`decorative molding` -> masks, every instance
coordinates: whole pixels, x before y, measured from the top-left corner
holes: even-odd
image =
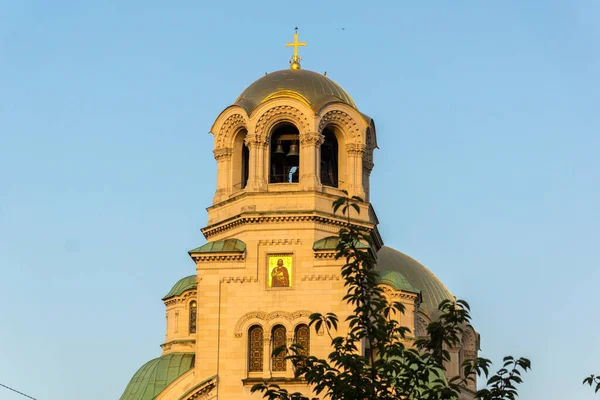
[[[325,127],[329,124],[333,124],[339,126],[349,138],[355,139],[356,138],[361,138],[360,129],[358,125],[350,115],[342,111],[338,110],[333,110],[326,113],[321,119],[319,123],[318,131],[322,132]]]
[[[174,345],[179,345],[187,347],[194,347],[196,343],[196,339],[184,339],[182,340],[174,340],[161,344],[160,347],[164,350],[170,350],[173,346]]]
[[[255,128],[256,135],[266,140],[268,138],[268,134],[267,130],[277,121],[288,119],[297,124],[298,131],[305,131],[309,129],[309,123],[307,118],[301,111],[294,107],[287,105],[280,105],[272,108],[264,112],[258,120]]]
[[[256,320],[268,322],[276,318],[282,318],[292,322],[295,320],[302,318],[308,318],[312,313],[311,311],[303,310],[291,312],[283,311],[277,311],[266,313],[261,311],[251,312],[246,314],[240,318],[236,324],[235,329],[235,337],[242,337],[244,327],[247,322],[251,320]],[[264,330],[266,335],[266,330]]]
[[[259,240],[259,244],[262,245],[298,245],[302,244],[302,240],[300,239],[273,239],[269,240]]]
[[[394,299],[403,299],[415,301],[419,297],[418,294],[396,290],[394,289],[390,286],[386,284],[380,284],[377,286],[381,286],[385,294],[393,298]]]
[[[308,132],[304,133],[300,133],[300,143],[301,147],[310,147],[319,146],[323,144],[324,142],[324,136],[321,134],[317,132]]]
[[[268,143],[266,137],[256,134],[252,134],[254,135],[247,135],[245,139],[245,143],[248,148],[251,149],[265,149],[268,147]]]
[[[365,145],[361,143],[349,143],[347,144],[346,145],[346,150],[350,156],[361,157],[366,153],[366,145]]]
[[[234,135],[240,128],[246,128],[246,119],[240,114],[233,114],[225,120],[218,134],[217,139],[217,149],[222,148],[226,146],[231,143]]]
[[[245,253],[236,253],[234,254],[209,254],[197,255],[191,256],[193,260],[197,263],[206,262],[228,262],[243,261],[245,258]]]
[[[315,251],[314,254],[314,258],[317,259],[334,259],[336,254],[336,251],[331,251],[327,250],[325,251]]]
[[[205,237],[208,239],[213,236],[227,231],[234,228],[249,224],[275,223],[306,222],[313,222],[336,226],[348,226],[346,221],[314,215],[272,215],[270,216],[259,216],[239,217],[232,221],[221,225],[216,226],[206,227],[201,230]],[[352,224],[360,229],[364,229],[370,232],[374,228]]]
[[[232,148],[228,148],[222,147],[224,148],[217,148],[213,150],[214,157],[217,162],[227,160],[231,158],[233,152]]]
[[[306,275],[302,276],[301,280],[304,281],[321,281],[336,280],[340,280],[341,276],[340,275],[332,274],[312,274],[310,275]]]
[[[225,283],[255,283],[259,280],[255,277],[248,276],[250,277],[224,277],[220,279],[220,282]]]
[[[174,305],[178,303],[182,303],[187,302],[190,297],[196,297],[197,295],[197,291],[195,290],[189,290],[185,292],[182,295],[173,297],[168,299],[164,302],[165,306],[169,306]]]

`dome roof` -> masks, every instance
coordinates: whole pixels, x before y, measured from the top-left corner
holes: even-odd
[[[378,283],[382,284],[386,284],[390,286],[395,290],[398,290],[415,293],[419,293],[419,289],[414,288],[406,278],[400,273],[396,271],[384,271],[380,270],[379,273]]]
[[[142,366],[134,375],[127,386],[120,400],[151,400],[155,398],[170,384],[176,379],[188,371],[194,366],[195,360],[195,353],[173,353],[151,360]]]
[[[183,293],[188,290],[197,288],[196,275],[192,275],[181,279],[174,285],[167,295],[162,298],[162,300],[166,300],[172,297],[181,295]]]
[[[335,102],[342,102],[356,109],[356,105],[348,93],[337,84],[324,75],[307,70],[300,69],[296,70],[288,69],[270,73],[257,80],[245,89],[234,102],[244,108],[249,115],[259,104],[270,99],[280,97],[292,97],[297,98],[306,103],[316,112],[323,106],[328,103]]]
[[[399,272],[409,282],[411,286],[421,291],[423,299],[420,309],[430,315],[437,315],[439,303],[445,299],[453,300],[454,297],[441,281],[428,269],[417,261],[407,255],[389,247],[383,246],[377,254],[377,265],[376,269],[383,272],[394,271]]]

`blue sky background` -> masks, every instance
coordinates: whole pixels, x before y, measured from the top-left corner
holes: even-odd
[[[600,234],[600,76],[600,3],[594,0],[465,2],[331,1],[312,2],[92,1],[0,1],[0,301],[0,381],[41,400],[117,399],[138,367],[159,354],[165,331],[163,296],[177,279],[195,272],[186,251],[205,242],[200,232],[215,189],[215,164],[209,130],[215,118],[248,85],[268,72],[287,68],[291,50],[285,47],[297,24],[308,47],[301,49],[304,68],[326,73],[350,93],[362,111],[376,119],[379,144],[372,179],[372,201],[380,219],[383,241],[423,262],[459,297],[471,302],[475,327],[482,335],[482,354],[498,362],[504,354],[531,357],[534,366],[522,385],[521,399],[594,399],[593,391],[580,385],[584,376],[600,372],[599,330]],[[24,398],[0,388],[1,399],[16,400]]]

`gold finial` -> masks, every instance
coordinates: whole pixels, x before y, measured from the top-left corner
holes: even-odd
[[[286,43],[286,47],[294,47],[294,54],[291,59],[290,61],[291,69],[293,70],[297,70],[301,68],[300,64],[301,58],[298,54],[298,47],[302,46],[306,46],[306,42],[299,42],[298,39],[298,27],[296,27],[295,30],[294,38],[294,42],[292,43]]]

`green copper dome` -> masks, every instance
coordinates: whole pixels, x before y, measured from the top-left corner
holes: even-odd
[[[386,284],[390,286],[396,290],[401,290],[407,292],[416,293],[420,293],[419,289],[414,288],[406,278],[400,273],[396,271],[379,271],[379,277],[378,282],[382,284]]]
[[[121,400],[151,400],[155,398],[169,385],[175,380],[193,368],[195,361],[195,353],[173,353],[151,360],[142,366],[133,376],[120,399]]]
[[[389,247],[383,246],[377,254],[377,265],[376,269],[380,271],[392,271],[399,272],[409,283],[413,287],[421,291],[423,300],[420,309],[430,315],[437,314],[439,303],[445,299],[453,300],[454,297],[441,281],[428,269],[417,261],[407,255]]]
[[[234,102],[244,108],[249,115],[258,105],[273,98],[282,97],[288,97],[297,98],[306,103],[316,112],[325,105],[332,102],[341,102],[347,104],[356,109],[356,105],[348,93],[337,84],[322,74],[302,69],[295,70],[289,69],[270,73],[257,80],[245,89]]]
[[[162,300],[165,300],[175,296],[178,296],[188,290],[197,288],[196,275],[192,275],[181,279],[174,285],[167,295],[162,298]]]
[[[246,250],[246,245],[243,241],[233,238],[229,238],[231,239],[219,240],[213,242],[209,242],[199,247],[189,251],[188,254],[207,253],[217,253],[238,252],[242,253]]]

